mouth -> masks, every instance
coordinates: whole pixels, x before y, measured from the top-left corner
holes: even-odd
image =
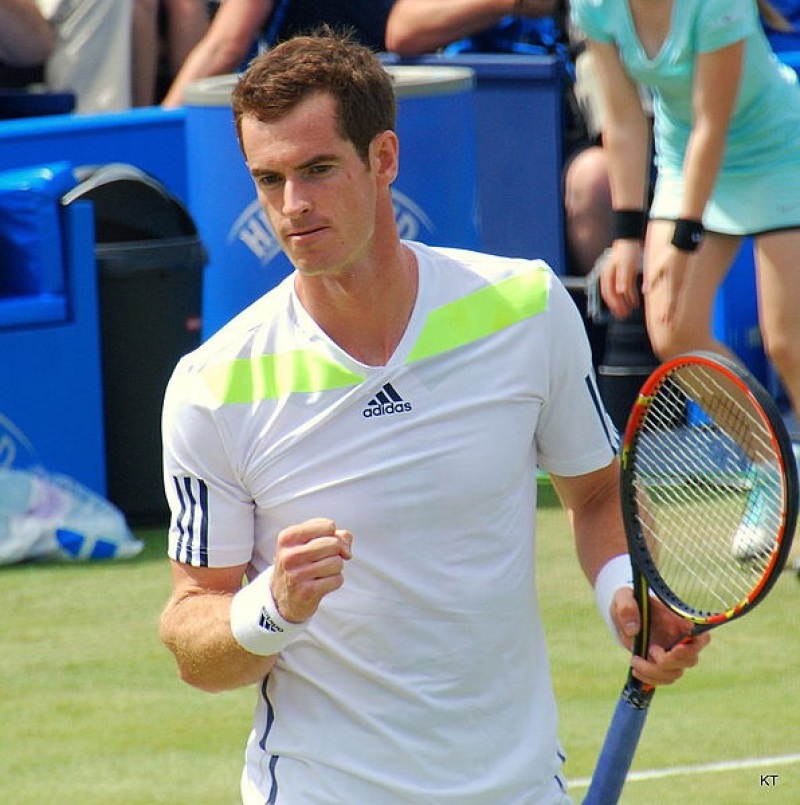
[[[287,241],[292,242],[302,242],[311,239],[325,231],[325,227],[321,226],[311,227],[289,231],[286,236]]]

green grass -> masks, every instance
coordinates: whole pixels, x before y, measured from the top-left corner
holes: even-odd
[[[234,805],[254,691],[246,690],[212,696],[193,690],[178,680],[170,656],[157,640],[157,618],[170,588],[161,532],[142,532],[148,547],[133,561],[74,565],[26,565],[0,569],[0,587],[5,617],[0,637],[0,802],[21,805],[57,802],[61,805]],[[800,583],[787,573],[764,604],[746,618],[717,632],[699,667],[677,685],[657,692],[634,766],[635,771],[800,754],[800,708],[794,698],[800,666],[800,645],[796,630]],[[567,773],[574,781],[589,777],[626,672],[627,654],[614,646],[594,608],[592,596],[578,569],[565,520],[545,485],[540,513],[539,580],[554,677],[562,713],[561,737],[568,756]],[[622,802],[639,805],[701,802],[705,805],[793,804],[800,801],[800,763],[778,766],[767,764],[752,768],[689,774],[628,784]],[[776,787],[761,787],[761,774],[779,774]],[[586,790],[575,785],[572,796],[579,803]]]

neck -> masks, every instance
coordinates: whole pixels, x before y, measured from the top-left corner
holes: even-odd
[[[347,274],[334,277],[299,277],[295,288],[303,306],[326,334],[352,357],[367,365],[385,365],[393,354],[404,334],[416,300],[418,281],[416,260],[412,252],[396,241],[393,246]]]

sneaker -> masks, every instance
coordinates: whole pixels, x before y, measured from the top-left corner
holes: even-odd
[[[765,521],[770,512],[776,511],[775,501],[780,499],[782,493],[779,475],[771,468],[755,465],[752,469],[752,483],[746,504],[743,521],[733,538],[732,554],[738,561],[749,561],[768,554],[773,550],[775,528]]]

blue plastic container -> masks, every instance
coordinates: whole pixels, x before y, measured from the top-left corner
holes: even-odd
[[[562,187],[563,153],[563,95],[565,67],[562,57],[552,55],[474,53],[455,55],[435,54],[404,60],[398,63],[434,66],[447,65],[465,67],[474,71],[476,83],[474,98],[476,129],[478,184],[480,196],[481,248],[487,252],[507,256],[545,259],[558,274],[566,274]]]
[[[713,313],[713,334],[720,341],[728,346],[745,364],[750,371],[761,383],[767,385],[768,367],[758,323],[757,298],[752,239],[745,238],[724,281],[717,292]]]
[[[237,77],[229,75],[202,80],[191,85],[186,92],[186,127],[190,209],[209,254],[203,289],[203,339],[207,338],[229,320],[293,271],[256,200],[256,193],[236,138],[229,99]],[[474,74],[464,67],[387,66],[395,81],[398,104],[398,130],[401,152],[401,169],[393,190],[400,236],[433,244],[475,249],[479,246],[475,130],[475,119],[472,101]]]

